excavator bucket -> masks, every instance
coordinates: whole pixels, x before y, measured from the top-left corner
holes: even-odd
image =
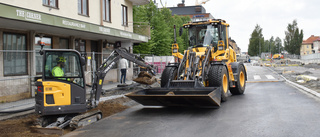
[[[177,106],[198,107],[213,107],[215,108],[220,106],[221,94],[219,88],[215,87],[205,87],[185,88],[174,87],[172,88],[156,88],[146,89],[126,94],[126,96],[145,106]]]

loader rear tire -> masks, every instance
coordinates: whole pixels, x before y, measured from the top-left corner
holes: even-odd
[[[245,79],[246,75],[245,72],[244,67],[245,66],[241,65],[239,67],[238,77],[237,78],[237,83],[236,81],[235,86],[234,88],[230,88],[230,93],[231,91],[232,95],[240,95],[244,93],[246,84],[246,77]]]
[[[228,92],[229,88],[229,82],[227,70],[225,66],[221,65],[213,65],[215,66],[211,66],[209,71],[208,78],[209,83],[209,87],[220,87],[221,97],[221,101],[223,102],[227,101]]]
[[[166,67],[162,73],[161,80],[161,87],[166,87],[172,80],[176,80],[177,78],[176,79],[177,73],[177,68],[175,67]]]

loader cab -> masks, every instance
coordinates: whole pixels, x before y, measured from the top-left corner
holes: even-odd
[[[205,47],[210,46],[215,48],[216,49],[217,49],[218,43],[219,40],[223,40],[226,46],[228,44],[227,40],[228,36],[227,29],[228,25],[224,24],[223,24],[220,22],[205,22],[203,23],[193,23],[186,25],[183,26],[188,29],[188,31],[189,43],[190,47]],[[223,48],[226,49],[226,48],[227,47]]]
[[[82,58],[78,52],[73,50],[46,50],[44,53],[44,71],[43,80],[46,81],[60,81],[62,82],[76,84],[77,86],[84,87],[85,83],[82,65],[83,66],[84,62],[83,64]]]

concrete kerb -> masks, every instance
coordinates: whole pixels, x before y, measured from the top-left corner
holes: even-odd
[[[284,76],[277,73],[280,77],[281,77],[289,84],[296,88],[307,92],[308,93],[309,93],[319,98],[320,98],[320,93],[317,92],[308,88],[293,82],[285,78]],[[269,68],[268,69],[270,70],[274,72],[275,72],[275,71]]]

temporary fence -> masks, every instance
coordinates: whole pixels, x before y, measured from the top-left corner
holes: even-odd
[[[295,59],[300,59],[302,57],[300,55],[290,54],[284,54],[284,58]]]
[[[41,78],[42,74],[42,70],[43,66],[42,57],[39,53],[39,50],[0,50],[0,60],[4,60],[0,64],[0,90],[1,88],[0,96],[10,95],[13,93],[18,94],[24,92],[30,92],[33,97],[35,88],[34,84],[37,79]],[[86,81],[89,85],[91,83],[94,75],[92,75],[93,73],[110,54],[111,52],[86,52],[81,54],[86,57],[86,62],[85,73]],[[167,64],[174,61],[174,56],[164,56],[144,55],[144,59],[147,64],[153,65],[155,69],[157,74],[161,74]],[[135,78],[143,69],[138,66],[134,63],[129,63],[129,68],[133,69],[132,77]],[[112,71],[119,73],[118,68],[118,63],[112,68],[117,70]],[[116,74],[117,78],[114,79],[119,79],[120,75]],[[137,54],[136,56],[142,56]]]
[[[302,54],[301,59],[304,60],[316,60],[314,59],[319,60],[320,58],[320,53],[313,53],[315,54],[303,55]]]
[[[31,64],[35,64],[39,65],[43,62],[37,62],[37,58],[32,58],[35,56],[40,55],[38,51],[34,50],[0,50],[0,60],[2,60],[2,63],[0,63],[0,96],[6,96],[16,94],[23,94],[27,93],[27,94],[31,93],[30,90],[33,90],[31,86],[27,86],[29,85],[33,85],[35,80],[37,80],[40,75],[37,75],[37,71],[35,67],[31,67],[30,63]]]
[[[172,56],[157,56],[151,55],[153,56],[145,56],[145,61],[150,64],[151,64],[156,67],[156,72],[158,73],[162,73],[165,68],[165,67],[169,62],[173,63],[174,61],[174,57]]]

